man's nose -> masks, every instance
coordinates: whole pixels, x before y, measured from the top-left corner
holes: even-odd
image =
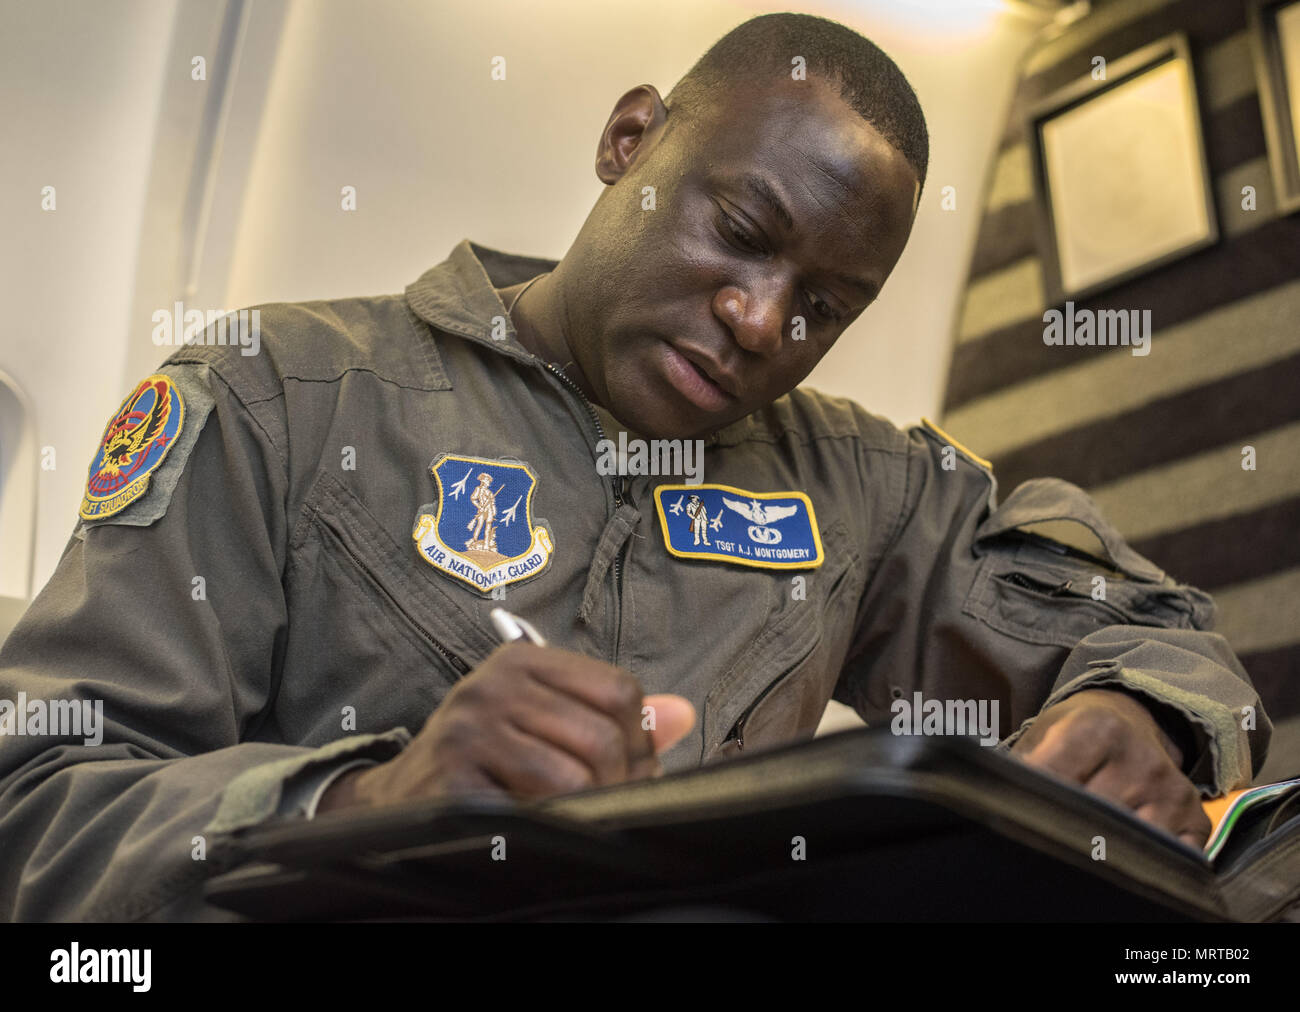
[[[719,316],[730,328],[737,342],[746,350],[762,355],[772,355],[780,350],[784,336],[785,315],[783,310],[784,300],[772,293],[760,292],[753,289],[747,291],[739,286],[727,286],[719,290],[715,300],[715,309]]]

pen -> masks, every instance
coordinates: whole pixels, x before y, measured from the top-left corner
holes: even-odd
[[[540,646],[547,646],[546,641],[530,623],[500,607],[496,607],[491,610],[490,615],[493,624],[503,643],[508,643],[516,640],[523,639]]]

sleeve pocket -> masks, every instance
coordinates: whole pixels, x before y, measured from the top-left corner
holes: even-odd
[[[1174,581],[1155,565],[1131,549],[1080,488],[1058,479],[1038,479],[1023,484],[976,529],[972,551],[981,560],[963,610],[999,631],[1024,641],[1072,648],[1085,636],[1110,625],[1142,625],[1169,628],[1209,629],[1213,623],[1213,605],[1207,594]]]

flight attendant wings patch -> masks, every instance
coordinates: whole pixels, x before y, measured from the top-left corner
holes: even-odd
[[[721,484],[661,485],[655,489],[655,503],[667,551],[676,557],[722,562],[759,568],[780,569],[818,568],[825,558],[812,502],[803,491],[753,492]]]

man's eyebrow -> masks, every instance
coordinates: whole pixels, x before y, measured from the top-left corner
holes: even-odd
[[[794,226],[792,217],[773,186],[764,176],[746,172],[741,178],[742,184],[774,213],[787,230],[793,231]],[[878,286],[855,276],[841,273],[831,273],[827,276],[860,293],[868,303],[874,300],[878,294]]]
[[[778,218],[787,230],[793,230],[794,226],[792,217],[772,185],[765,177],[748,173],[743,175],[741,180],[747,189],[766,204]]]
[[[829,275],[835,280],[859,292],[864,299],[869,303],[875,299],[879,291],[878,286],[855,276],[839,273]]]

